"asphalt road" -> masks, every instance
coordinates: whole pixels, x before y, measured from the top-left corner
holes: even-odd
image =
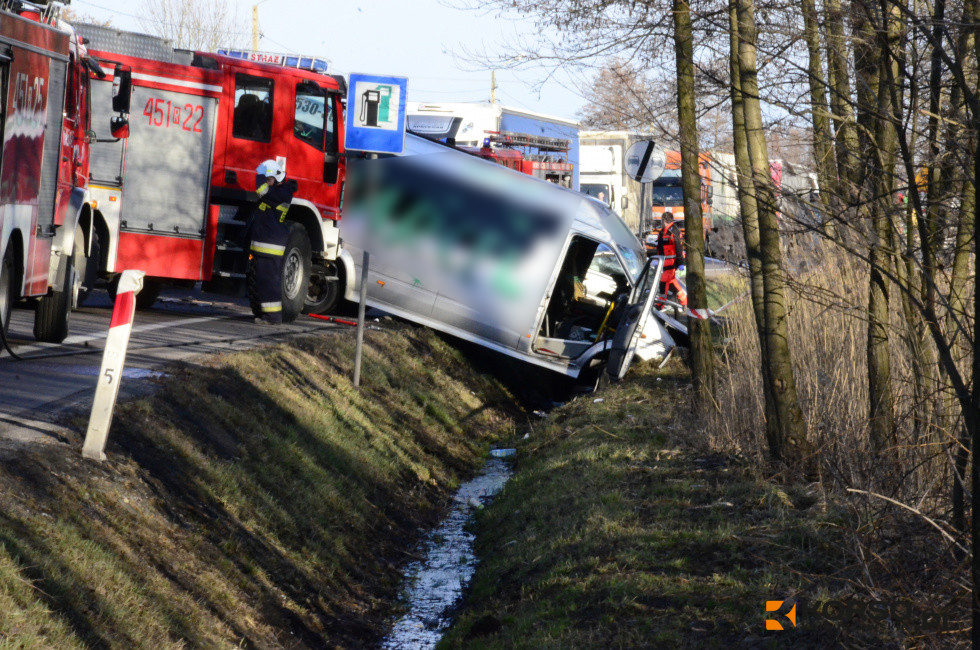
[[[72,314],[69,337],[61,344],[37,343],[32,334],[34,313],[28,308],[17,308],[13,312],[7,338],[11,347],[23,360],[19,362],[0,350],[0,442],[57,443],[65,439],[58,425],[69,414],[90,411],[113,305],[105,292],[95,291],[82,308]],[[255,323],[246,300],[178,290],[164,292],[152,309],[137,311],[129,346],[119,400],[152,391],[152,378],[160,376],[167,363],[177,360],[190,360],[201,355],[248,349],[302,333],[346,329],[351,327],[302,316],[292,324],[276,326]]]

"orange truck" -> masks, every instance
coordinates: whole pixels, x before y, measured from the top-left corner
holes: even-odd
[[[652,197],[652,219],[645,233],[644,241],[648,250],[656,250],[658,231],[663,227],[663,213],[672,213],[683,234],[684,218],[684,203],[681,173],[681,157],[679,151],[666,151],[666,167],[662,175],[651,183]],[[699,169],[701,185],[701,206],[704,232],[707,239],[713,225],[711,206],[712,202],[711,163],[710,153],[700,153],[699,158]]]

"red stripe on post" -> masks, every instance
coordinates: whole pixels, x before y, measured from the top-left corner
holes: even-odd
[[[135,298],[135,293],[131,291],[117,294],[110,324],[110,329],[120,326],[132,325],[136,305]]]

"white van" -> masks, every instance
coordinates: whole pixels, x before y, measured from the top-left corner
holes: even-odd
[[[600,201],[508,169],[427,140],[408,135],[404,156],[350,162],[341,229],[346,299],[358,301],[364,249],[369,250],[367,304],[403,318],[572,377],[608,362],[607,373],[621,379],[638,347],[646,358],[666,356],[675,344],[664,323],[683,331],[683,326],[652,310],[663,262],[659,258],[647,258],[644,248],[617,214]]]

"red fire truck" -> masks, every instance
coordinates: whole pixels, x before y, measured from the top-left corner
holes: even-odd
[[[304,310],[317,313],[329,310],[339,298],[343,269],[338,266],[340,201],[345,174],[342,100],[347,92],[344,78],[322,73],[324,61],[311,58],[271,55],[255,57],[240,53],[218,54],[175,50],[163,39],[91,25],[78,25],[94,56],[106,65],[121,64],[132,68],[132,118],[127,142],[96,145],[92,155],[92,190],[97,201],[96,222],[99,247],[99,273],[108,280],[127,269],[143,270],[148,275],[138,301],[142,307],[152,304],[164,283],[192,285],[203,281],[206,291],[240,292],[249,272],[245,224],[256,198],[256,168],[263,160],[276,159],[299,186],[286,217],[291,230],[283,264],[283,317],[289,321]],[[93,82],[93,97],[107,96],[112,86],[107,82]]]
[[[60,342],[67,336],[70,313],[77,300],[92,234],[92,216],[88,186],[91,105],[89,75],[105,75],[90,58],[72,28],[58,18],[59,5],[40,2],[4,2],[0,15],[0,123],[2,147],[0,161],[0,331],[6,333],[13,304],[22,298],[36,301],[34,336],[42,342]],[[128,107],[116,101],[118,110],[128,111]]]
[[[567,161],[570,144],[570,140],[551,137],[509,132],[490,132],[481,148],[460,146],[459,149],[509,168],[568,188],[572,188],[573,165]]]

